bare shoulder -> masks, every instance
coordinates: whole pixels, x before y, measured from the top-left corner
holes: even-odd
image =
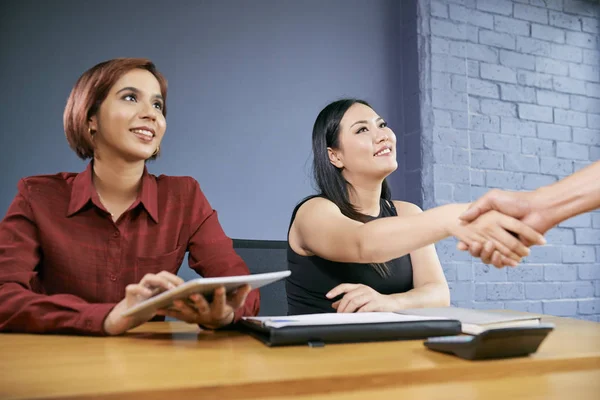
[[[418,214],[422,212],[422,209],[417,205],[413,203],[402,201],[397,200],[393,200],[393,203],[396,208],[398,215],[399,216],[403,216],[414,215]]]

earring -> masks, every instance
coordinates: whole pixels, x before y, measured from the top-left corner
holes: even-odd
[[[153,156],[155,156],[159,153],[160,149],[160,145],[158,146],[157,147],[155,151],[152,155]]]

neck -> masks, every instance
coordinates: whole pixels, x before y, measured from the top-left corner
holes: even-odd
[[[360,212],[366,215],[377,216],[380,212],[380,202],[383,180],[377,180],[368,182],[358,181],[353,182],[347,179],[352,185],[349,191],[350,202]]]
[[[94,158],[93,165],[93,180],[96,191],[100,194],[101,198],[111,201],[125,201],[135,199],[139,190],[144,169],[144,161],[131,162],[127,162],[121,159],[109,159],[101,158]]]

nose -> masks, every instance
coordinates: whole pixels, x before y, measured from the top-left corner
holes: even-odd
[[[379,143],[387,141],[389,138],[387,131],[384,129],[377,129],[376,142]]]
[[[144,103],[141,109],[140,114],[140,118],[143,119],[148,119],[152,121],[156,121],[157,117],[157,112],[161,112],[151,104],[148,104]]]

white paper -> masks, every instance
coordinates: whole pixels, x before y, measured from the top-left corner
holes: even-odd
[[[266,327],[280,328],[290,326],[338,325],[347,324],[363,324],[374,323],[397,322],[405,322],[431,320],[444,320],[448,318],[408,315],[403,315],[390,312],[367,312],[363,313],[326,313],[289,316],[253,317],[243,317],[243,319],[261,324]]]

